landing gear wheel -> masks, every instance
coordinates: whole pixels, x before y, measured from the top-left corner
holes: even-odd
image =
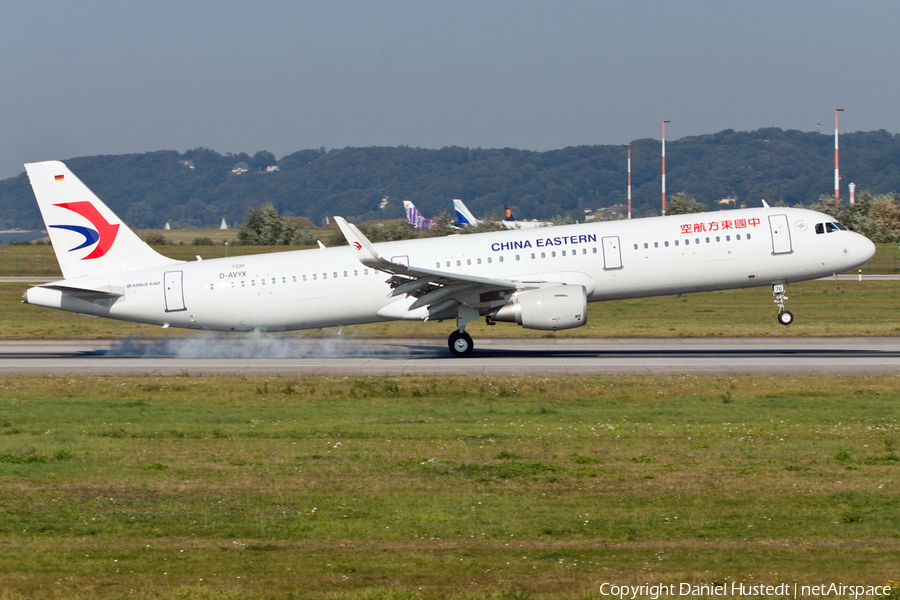
[[[779,323],[783,325],[790,325],[793,321],[793,314],[789,311],[785,310],[785,311],[779,313],[777,317]]]
[[[468,357],[472,353],[474,346],[471,336],[465,332],[454,331],[449,337],[448,343],[451,353],[456,357]]]

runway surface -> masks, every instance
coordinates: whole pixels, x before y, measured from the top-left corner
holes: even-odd
[[[168,340],[68,341],[0,341],[0,374],[111,375],[372,375],[581,375],[622,374],[777,374],[789,375],[840,374],[900,374],[900,338],[854,338],[580,339],[574,338],[497,340],[475,339],[476,349],[471,358],[452,358],[443,339],[354,339],[242,338],[210,335]]]

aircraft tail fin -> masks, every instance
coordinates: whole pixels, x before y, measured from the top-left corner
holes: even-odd
[[[134,233],[82,182],[60,161],[48,161],[24,165],[63,275],[67,279],[89,275],[172,264],[180,262],[160,255]]]
[[[454,199],[453,202],[454,207],[457,217],[457,224],[464,226],[473,226],[478,224],[478,221],[460,199]]]
[[[415,206],[411,201],[405,200],[403,203],[406,213],[408,224],[417,230],[428,230],[432,229],[434,225],[434,221],[424,218]]]
[[[511,210],[511,209],[507,203],[504,203],[504,209],[505,215],[504,220],[507,221],[516,221],[516,219],[513,214]]]

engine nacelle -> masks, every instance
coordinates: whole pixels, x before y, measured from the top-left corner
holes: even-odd
[[[560,285],[551,287],[528,290],[516,293],[507,304],[503,305],[492,317],[493,321],[514,322],[528,329],[546,330],[558,330],[579,327],[587,323],[587,294],[584,286],[572,285]]]

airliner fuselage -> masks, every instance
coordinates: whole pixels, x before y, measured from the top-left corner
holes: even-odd
[[[780,284],[818,278],[855,268],[872,258],[874,247],[864,236],[832,226],[827,233],[821,225],[834,222],[830,216],[808,210],[787,208],[760,208],[444,237],[374,244],[379,254],[392,263],[447,274],[511,281],[517,289],[556,285],[583,286],[587,302]],[[93,274],[27,290],[25,299],[28,303],[87,314],[159,325],[221,331],[278,331],[346,325],[403,319],[456,318],[455,306],[434,314],[425,306],[409,309],[416,297],[390,295],[398,283],[390,274],[361,263],[355,246],[339,247],[172,263],[162,266]],[[496,313],[503,302],[469,302],[482,317]],[[93,296],[84,290],[112,291],[110,295]]]

